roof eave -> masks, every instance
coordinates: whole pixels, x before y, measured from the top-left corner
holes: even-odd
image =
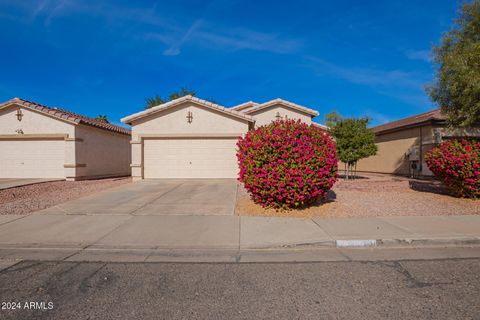
[[[393,128],[376,131],[374,127],[370,129],[376,134],[374,135],[382,134],[386,134],[406,129],[418,127],[427,125],[432,124],[437,124],[444,125],[446,124],[446,120],[438,119],[429,119],[424,121],[412,124],[405,125]]]

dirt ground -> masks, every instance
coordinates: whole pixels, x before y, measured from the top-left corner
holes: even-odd
[[[381,216],[419,216],[442,215],[468,215],[480,214],[480,200],[476,200],[457,198],[449,194],[448,190],[440,182],[431,180],[411,180],[406,178],[383,175],[364,175],[358,179],[347,181],[339,179],[331,191],[327,200],[303,209],[277,211],[273,209],[265,209],[251,200],[246,190],[240,183],[237,194],[236,215],[266,216],[319,217],[358,217]]]
[[[110,178],[105,179],[78,181],[58,181],[42,183],[0,190],[0,215],[9,214],[26,214],[35,211],[40,210],[99,191],[131,182],[131,178]]]

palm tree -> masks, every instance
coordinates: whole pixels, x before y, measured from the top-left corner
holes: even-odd
[[[145,99],[145,108],[148,109],[162,104],[166,102],[158,95],[155,96],[150,98]]]
[[[106,123],[109,123],[109,121],[106,115],[98,115],[96,119]]]
[[[163,98],[158,95],[155,96],[150,98],[145,99],[145,108],[147,109],[166,103],[166,102],[174,100],[184,96],[189,95],[195,96],[196,95],[195,91],[184,88],[180,88],[182,89],[179,91],[175,91],[170,94],[168,98],[168,100],[164,100]]]

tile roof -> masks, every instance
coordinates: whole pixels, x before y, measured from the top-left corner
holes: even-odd
[[[251,101],[249,101],[232,107],[229,109],[233,110],[240,111],[245,111],[245,109],[246,109],[260,105],[258,103]]]
[[[201,99],[194,97],[190,95],[187,95],[160,105],[142,111],[123,118],[120,120],[124,123],[130,124],[133,121],[151,114],[171,108],[187,101],[191,101],[206,107],[210,109],[218,111],[224,113],[246,120],[250,122],[254,122],[254,119],[250,116],[238,111],[223,107],[223,106]]]
[[[405,127],[409,127],[427,123],[432,122],[445,122],[447,118],[439,109],[435,109],[435,110],[405,118],[384,124],[371,128],[373,132],[378,133],[382,133],[384,132],[397,130]]]
[[[268,107],[279,104],[282,105],[289,107],[310,115],[313,117],[319,115],[319,112],[315,110],[301,106],[297,104],[278,98],[258,105],[243,112],[247,113],[245,114],[250,114]]]
[[[98,128],[122,134],[128,135],[132,134],[129,129],[118,126],[93,118],[88,117],[71,112],[63,109],[45,106],[34,102],[23,99],[18,98],[14,98],[2,104],[0,104],[0,108],[5,107],[11,105],[17,105],[46,114],[58,119],[70,122],[77,124],[81,124]]]

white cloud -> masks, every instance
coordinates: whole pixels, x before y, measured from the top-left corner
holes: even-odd
[[[424,92],[424,86],[430,80],[429,76],[423,73],[400,70],[389,70],[369,68],[353,67],[348,67],[342,66],[314,57],[308,57],[305,59],[309,62],[305,66],[311,69],[319,75],[328,75],[352,83],[366,86],[383,95],[388,96],[412,105],[419,106],[428,104],[429,100]]]
[[[405,53],[408,59],[413,60],[419,60],[427,62],[430,62],[434,59],[430,50],[407,50]]]
[[[228,28],[224,26],[213,25],[201,19],[195,21],[182,33],[174,32],[174,35],[163,33],[148,33],[147,38],[157,40],[169,46],[164,52],[164,55],[179,55],[182,47],[186,45],[192,45],[205,48],[220,49],[228,51],[235,51],[245,49],[283,54],[297,52],[302,46],[302,41],[295,39],[287,39],[275,33],[265,33],[243,28]]]

